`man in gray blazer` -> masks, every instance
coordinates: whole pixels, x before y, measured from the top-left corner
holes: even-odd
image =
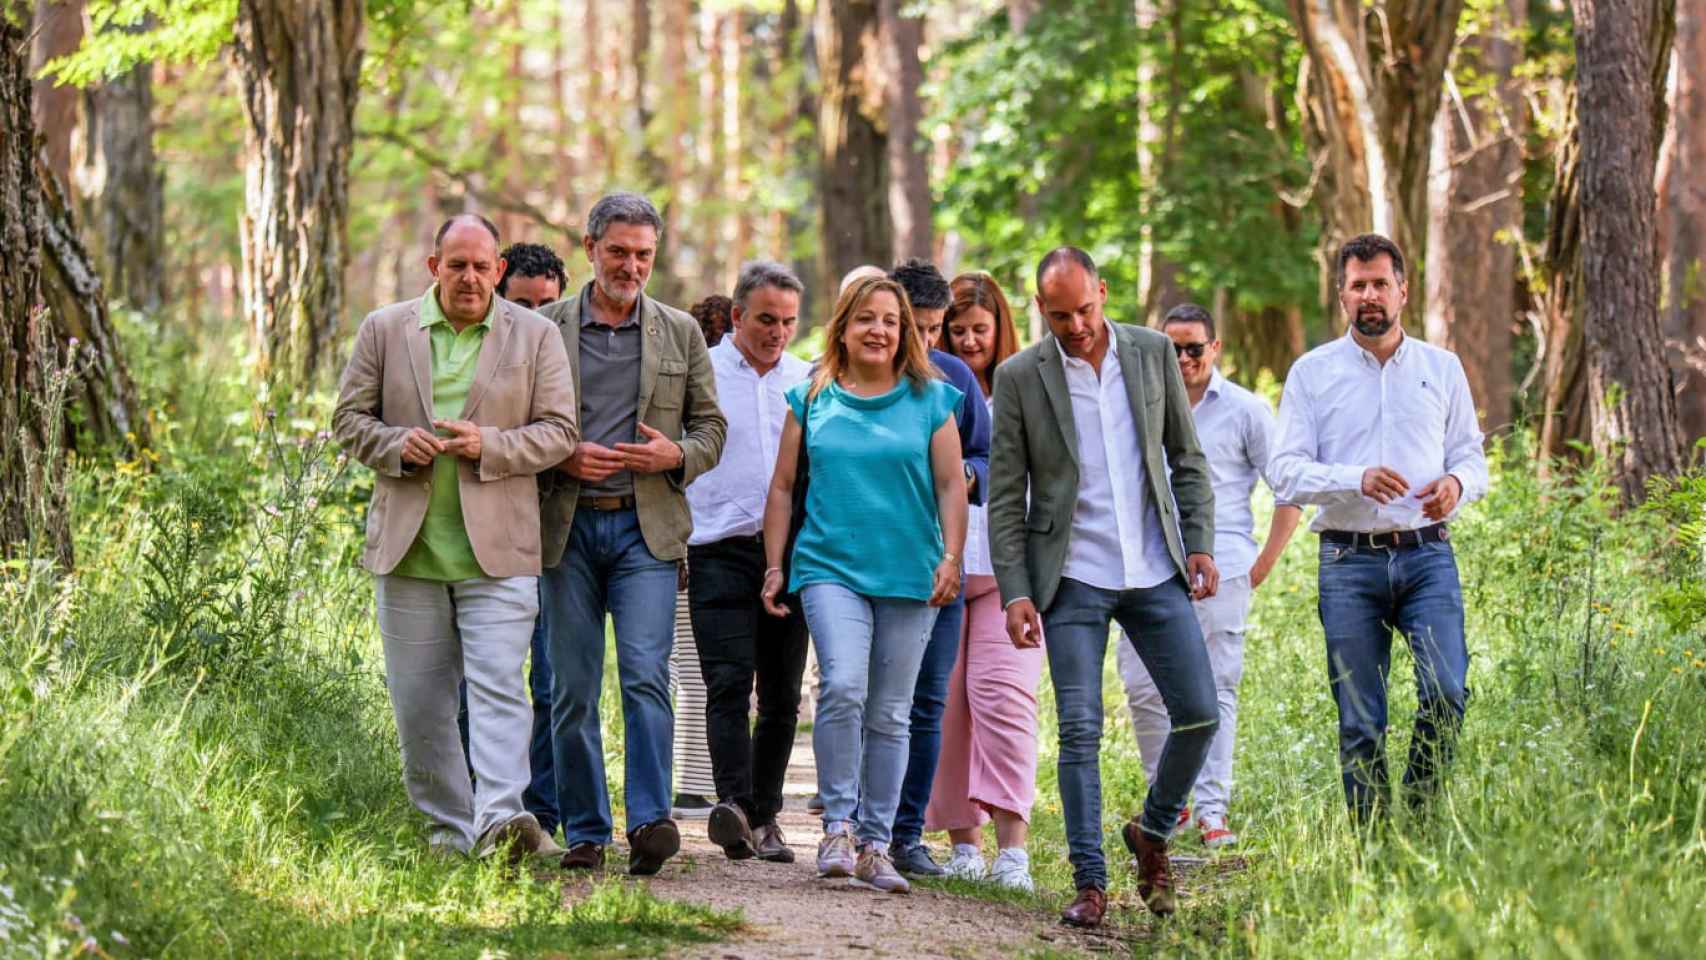
[[[1045,642],[1057,701],[1059,736],[1058,775],[1077,897],[1061,916],[1063,924],[1099,926],[1106,911],[1107,870],[1101,844],[1099,757],[1103,718],[1102,677],[1110,619],[1124,627],[1159,689],[1172,727],[1142,813],[1123,827],[1123,840],[1138,860],[1140,896],[1154,913],[1171,914],[1175,905],[1166,844],[1214,737],[1218,715],[1211,667],[1191,602],[1214,594],[1219,578],[1213,559],[1213,498],[1210,474],[1195,433],[1190,405],[1169,338],[1154,330],[1106,322],[1103,312],[1108,290],[1089,255],[1074,247],[1058,247],[1038,266],[1036,302],[1052,333],[1006,362],[996,371],[988,511],[993,565],[1007,613],[1008,632],[1017,647]]]

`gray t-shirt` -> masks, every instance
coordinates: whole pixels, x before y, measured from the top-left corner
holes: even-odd
[[[582,439],[608,447],[637,441],[637,410],[640,381],[642,341],[638,303],[620,326],[612,328],[596,319],[589,303],[590,291],[584,291],[579,342],[579,362],[581,378],[580,417]],[[633,494],[632,472],[621,470],[599,482],[582,484],[581,494],[597,496],[624,496]]]

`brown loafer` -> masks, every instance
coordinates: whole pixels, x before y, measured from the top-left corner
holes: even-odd
[[[657,874],[665,862],[680,850],[680,836],[678,827],[672,820],[664,819],[640,827],[629,832],[629,874],[636,876],[647,876]]]
[[[744,860],[754,856],[757,841],[746,814],[736,803],[720,802],[711,809],[708,819],[707,834],[711,842],[721,847],[729,860]]]
[[[1062,913],[1060,922],[1065,925],[1083,928],[1093,928],[1101,925],[1106,914],[1107,904],[1106,892],[1101,888],[1092,886],[1079,889],[1074,900]]]
[[[759,859],[771,862],[791,864],[795,862],[795,853],[787,843],[778,824],[772,822],[756,828],[757,844],[755,848],[756,855]]]
[[[1122,830],[1122,836],[1127,847],[1136,856],[1140,896],[1151,911],[1158,916],[1168,916],[1176,910],[1176,900],[1171,873],[1166,841],[1155,838],[1141,829],[1136,820],[1126,822]]]
[[[602,866],[604,859],[604,846],[591,842],[573,843],[560,860],[560,867],[567,870],[593,870]]]

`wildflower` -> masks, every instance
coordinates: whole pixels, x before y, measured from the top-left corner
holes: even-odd
[[[318,508],[319,502],[316,497],[310,496],[305,500],[305,507],[310,510],[314,510]]]
[[[1697,669],[1706,669],[1706,660],[1698,659],[1699,658],[1692,660],[1692,666]]]
[[[109,936],[112,941],[121,946],[127,946],[131,943],[121,932],[116,930],[111,930]]]
[[[264,508],[264,512],[273,517],[277,518],[281,516],[281,512],[275,504],[267,504]]]
[[[331,438],[329,431],[321,430],[316,433],[315,439],[323,443]]]

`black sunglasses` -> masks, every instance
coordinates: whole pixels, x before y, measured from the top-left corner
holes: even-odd
[[[1174,343],[1175,349],[1177,355],[1183,356],[1188,354],[1193,359],[1201,359],[1210,344],[1206,342],[1196,342],[1192,343]]]

